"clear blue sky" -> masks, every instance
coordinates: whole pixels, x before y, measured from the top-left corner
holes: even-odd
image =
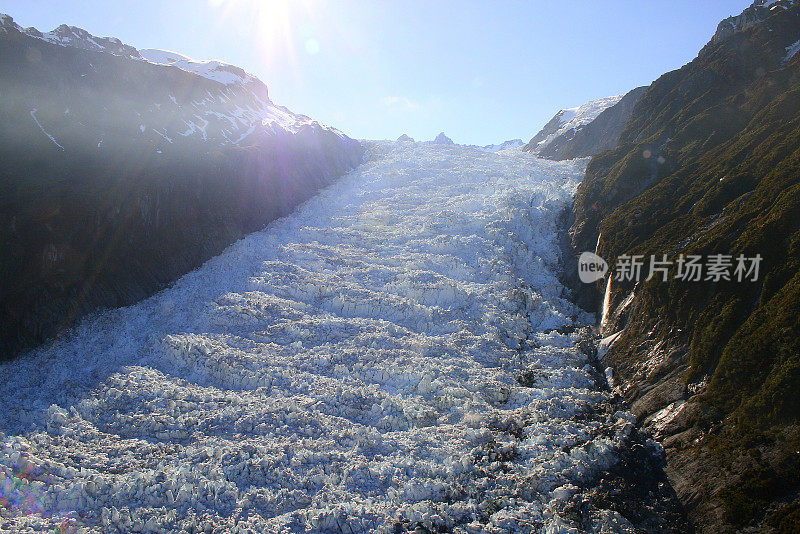
[[[571,107],[595,98],[624,93],[690,61],[713,34],[719,21],[748,7],[750,0],[663,0],[609,1],[585,0],[487,1],[409,0],[399,1],[328,0],[0,0],[0,11],[11,15],[20,24],[48,31],[62,23],[78,26],[100,36],[114,36],[138,48],[161,48],[177,51],[198,59],[219,59],[238,65],[259,76],[269,87],[272,101],[337,127],[355,138],[392,139],[403,133],[425,140],[443,130],[458,143],[488,144],[519,137],[527,140],[560,108]]]

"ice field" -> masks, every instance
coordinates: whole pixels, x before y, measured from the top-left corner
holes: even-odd
[[[383,142],[369,144],[367,162],[283,219],[237,243],[166,290],[137,305],[92,316],[67,337],[0,367],[0,497],[5,505],[0,530],[30,531],[211,532],[577,532],[563,505],[579,497],[582,482],[615,461],[615,449],[633,426],[628,414],[594,415],[594,407],[606,398],[586,357],[578,348],[581,327],[594,322],[566,300],[557,276],[556,217],[571,200],[586,162],[551,162],[512,150],[494,154],[457,146]],[[624,518],[599,510],[596,531],[627,530]]]

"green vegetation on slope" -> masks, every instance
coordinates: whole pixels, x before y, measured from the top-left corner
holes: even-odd
[[[716,478],[717,493],[700,499],[719,499],[725,507],[724,522],[735,528],[760,520],[771,504],[791,499],[800,486],[800,462],[796,461],[800,408],[800,54],[785,63],[788,47],[800,39],[800,6],[770,11],[763,21],[706,46],[695,61],[658,79],[639,101],[616,149],[594,157],[576,199],[573,241],[578,250],[592,250],[600,232],[599,254],[612,262],[622,254],[667,255],[674,259],[680,254],[763,256],[759,282],[686,282],[678,280],[613,284],[613,303],[635,290],[635,302],[625,313],[613,318],[607,330],[626,330],[608,356],[626,378],[656,383],[668,370],[643,379],[638,373],[657,342],[685,348],[686,357],[672,363],[683,371],[684,398],[701,391],[695,401],[704,406],[694,425],[711,431],[693,447],[711,451],[714,465],[726,468],[725,472],[704,472],[711,464],[694,466],[695,472],[681,474],[691,479]],[[739,458],[752,450],[764,455],[756,463]],[[786,524],[797,511],[768,520]],[[700,511],[694,519],[705,519]]]

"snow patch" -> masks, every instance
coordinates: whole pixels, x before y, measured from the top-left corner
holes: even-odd
[[[58,143],[54,137],[44,129],[44,128],[40,123],[35,114],[36,114],[37,108],[35,108],[30,111],[30,115],[36,124],[39,128],[58,148],[63,151],[64,147]]]
[[[175,52],[157,49],[139,49],[139,54],[146,60],[153,63],[176,67],[180,69],[220,83],[224,85],[243,85],[254,81],[257,79],[238,67],[216,60],[196,60]]]
[[[786,54],[783,59],[783,62],[786,63],[790,61],[797,53],[800,49],[800,39],[798,41],[787,47],[786,48]]]
[[[173,139],[167,136],[166,134],[155,129],[153,129],[153,131],[164,139],[169,143],[171,144],[173,143]]]

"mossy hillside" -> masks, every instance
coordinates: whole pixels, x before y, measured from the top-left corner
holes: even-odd
[[[800,39],[800,7],[772,11],[766,19],[723,40],[708,45],[692,63],[657,80],[640,99],[616,149],[594,157],[576,199],[573,241],[578,250],[593,250],[598,233],[602,233],[599,253],[611,262],[622,254],[662,255],[726,254],[764,257],[758,282],[641,282],[636,288],[635,310],[610,327],[627,329],[608,356],[623,374],[632,377],[650,340],[661,339],[687,349],[685,381],[688,391],[700,388],[705,420],[694,423],[711,431],[696,446],[710,451],[728,473],[708,472],[705,476],[718,479],[726,489],[705,499],[721,499],[729,525],[738,526],[762,519],[773,503],[792,498],[800,479],[791,455],[796,454],[794,429],[800,416],[800,176],[800,55],[785,64],[786,47]],[[634,289],[633,283],[614,283],[614,303]],[[753,447],[765,451],[760,463],[750,464],[741,459]],[[759,436],[767,436],[756,446],[749,442]]]

